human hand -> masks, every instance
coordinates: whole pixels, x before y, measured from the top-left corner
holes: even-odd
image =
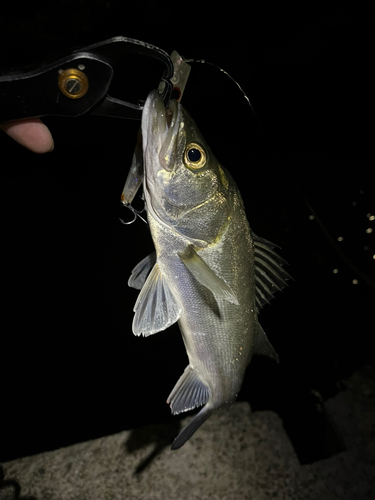
[[[47,126],[38,118],[32,118],[30,119],[19,120],[1,124],[0,129],[2,130],[18,143],[36,153],[45,153],[53,150],[54,144],[52,136]]]

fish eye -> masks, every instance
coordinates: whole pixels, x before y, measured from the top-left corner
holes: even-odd
[[[186,165],[190,168],[195,170],[200,169],[204,167],[206,163],[206,154],[203,148],[199,144],[195,143],[190,143],[185,150],[184,160]]]

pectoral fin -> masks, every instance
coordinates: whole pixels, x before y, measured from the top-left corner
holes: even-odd
[[[192,274],[198,282],[210,290],[215,295],[223,298],[234,304],[239,305],[238,301],[231,289],[224,280],[217,276],[198,254],[195,251],[190,245],[184,252],[179,254],[179,256],[187,268]]]
[[[157,332],[164,330],[177,321],[180,318],[181,308],[175,299],[168,283],[161,272],[157,263],[156,263],[148,277],[139,295],[134,307],[133,332],[136,336],[141,334],[148,336]]]

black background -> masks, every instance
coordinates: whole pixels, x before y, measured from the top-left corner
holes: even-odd
[[[374,334],[374,246],[368,214],[375,214],[373,63],[374,9],[373,2],[326,3],[324,9],[305,4],[299,8],[255,2],[206,8],[206,4],[100,1],[30,2],[27,7],[3,9],[0,20],[1,69],[44,63],[75,48],[118,35],[133,37],[192,58],[204,58],[227,70],[248,93],[260,123],[255,120],[237,87],[214,67],[194,64],[183,100],[217,157],[235,177],[243,196],[251,227],[258,234],[280,245],[295,281],[261,312],[261,322],[281,360],[279,365],[261,357],[252,359],[238,400],[248,400],[254,410],[271,409],[279,413],[302,462],[317,460],[341,448],[333,438],[328,446],[323,434],[327,424],[316,408],[320,400],[334,396],[341,387],[340,381],[362,365],[374,363],[371,347]],[[138,292],[126,286],[132,267],[153,249],[148,229],[141,221],[126,227],[119,222],[119,199],[131,160],[138,128],[137,122],[86,115],[80,118],[44,118],[55,139],[54,152],[43,156],[34,155],[1,134],[2,263],[1,268],[2,306],[0,353],[0,460],[8,460],[150,423],[173,420],[164,401],[188,362],[177,325],[148,338],[135,338],[131,332],[132,310]],[[138,67],[124,68],[123,78],[132,78]]]

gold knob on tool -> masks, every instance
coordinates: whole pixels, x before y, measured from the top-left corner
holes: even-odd
[[[59,77],[58,81],[59,87],[62,93],[69,98],[74,99],[78,99],[84,96],[87,92],[89,87],[88,80],[86,76],[83,72],[78,69],[71,68],[69,69],[59,71]]]

